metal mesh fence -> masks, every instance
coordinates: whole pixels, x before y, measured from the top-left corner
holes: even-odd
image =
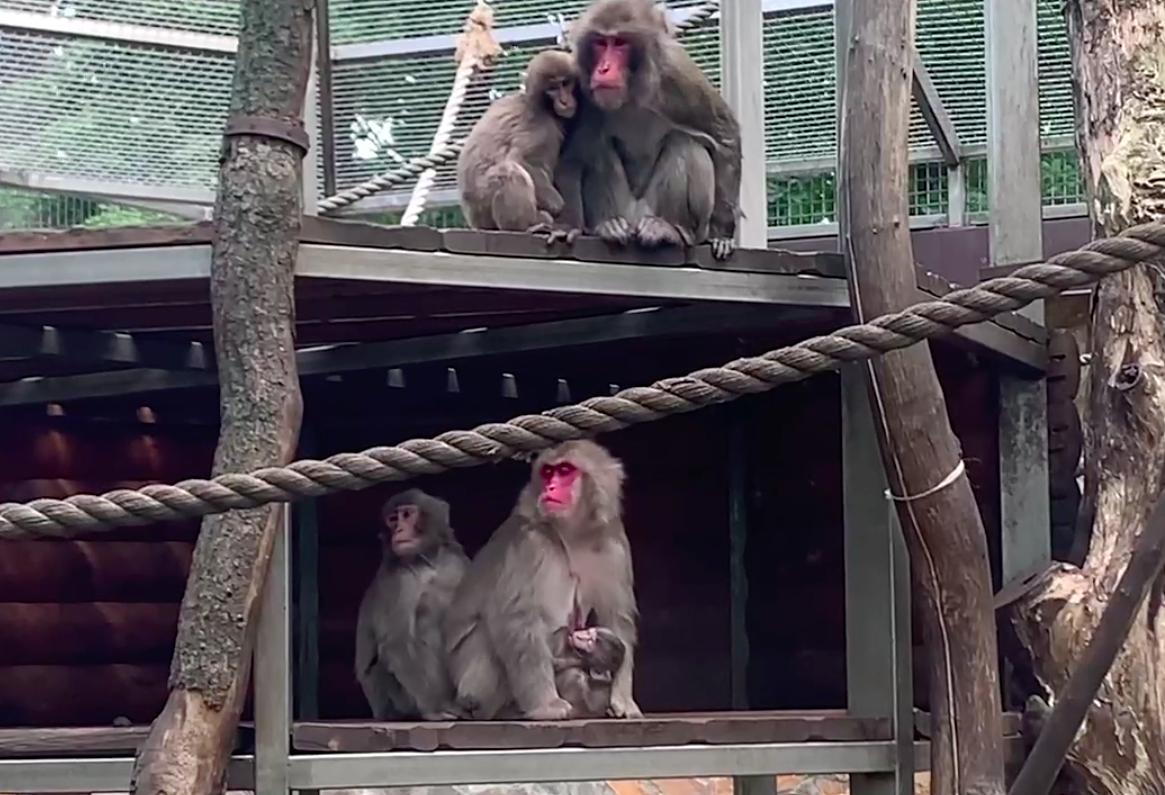
[[[162,190],[212,190],[234,60],[228,45],[238,22],[238,0],[0,0],[0,168],[86,181],[149,186]],[[453,46],[473,0],[331,0],[329,6],[334,62],[335,177],[338,188],[350,187],[428,150],[454,76]],[[832,8],[827,5],[771,13],[764,22],[767,159],[776,174],[770,180],[770,222],[778,225],[816,223],[833,218],[833,178],[828,172],[835,152],[835,87]],[[982,0],[919,0],[917,30],[919,51],[965,148],[982,147],[986,136]],[[474,83],[453,136],[464,136],[492,99],[519,88],[525,63],[534,51],[550,44],[588,0],[494,0],[495,33],[507,53],[493,69]],[[1072,133],[1070,67],[1065,28],[1057,0],[1038,0],[1042,135],[1050,137]],[[1047,203],[1066,204],[1081,200],[1075,158],[1069,153],[1044,158],[1044,187]],[[945,169],[936,164],[915,167],[909,188],[912,213],[945,212]],[[684,34],[684,44],[711,77],[719,77],[719,33],[715,18]],[[429,203],[437,209],[454,203],[452,165],[439,172]],[[915,152],[934,143],[916,107],[912,110],[910,140]],[[380,212],[390,214],[407,204],[411,185],[379,199]],[[789,163],[820,162],[818,176],[777,176]],[[75,27],[90,21],[132,27],[98,34]],[[181,31],[191,40],[181,47],[166,38],[166,31]],[[699,0],[672,0],[672,8],[699,5]]]

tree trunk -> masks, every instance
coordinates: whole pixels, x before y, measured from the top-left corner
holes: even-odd
[[[302,150],[276,133],[275,138],[259,133],[227,136],[219,176],[211,280],[211,298],[220,387],[221,430],[213,472],[243,472],[288,462],[295,452],[302,411],[294,346],[294,272],[301,216]],[[222,791],[233,738],[247,691],[259,600],[283,506],[268,506],[204,519],[182,607],[170,678],[171,693],[136,760],[132,786],[135,795],[202,795]],[[311,56],[311,3],[300,0],[243,0],[231,114],[300,125]]]
[[[1001,713],[993,603],[985,533],[968,477],[959,470],[960,452],[928,346],[923,343],[868,362],[866,372],[887,478],[910,554],[911,571],[929,664],[927,674],[934,728],[931,750],[932,791],[944,795],[1000,795],[1004,792]],[[853,19],[845,40],[843,94],[839,143],[839,223],[849,276],[851,303],[860,322],[905,308],[916,300],[916,283],[909,227],[907,142],[913,69],[915,8],[914,0],[855,0],[847,4]]]
[[[1053,696],[1061,691],[1081,656],[1160,493],[1165,463],[1165,330],[1161,316],[1161,262],[1107,277],[1098,288],[1093,312],[1084,501],[1094,512],[1090,546],[1081,568],[1060,564],[1012,608],[1010,616],[1019,644],[1015,662],[1031,669],[1037,683]],[[1077,132],[1096,235],[1108,237],[1135,223],[1160,218],[1165,207],[1165,41],[1165,1],[1070,0],[1066,3],[1077,105]],[[1165,619],[1161,615],[1162,583],[1159,576],[1069,752],[1063,784],[1070,790],[1098,795],[1143,795],[1165,792]]]

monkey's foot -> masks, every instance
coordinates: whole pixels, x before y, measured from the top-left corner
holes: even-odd
[[[572,245],[581,233],[581,229],[564,227],[546,223],[539,223],[527,229],[528,233],[544,237],[548,246],[558,242],[564,243],[568,246]]]
[[[621,246],[627,246],[633,239],[634,231],[628,221],[621,217],[616,217],[605,220],[597,225],[595,229],[596,235],[606,243]]]
[[[425,721],[455,721],[467,716],[458,714],[454,709],[450,708],[431,712],[422,713],[422,719]]]
[[[733,238],[710,238],[709,242],[714,259],[722,260],[726,259],[733,253],[735,246]]]
[[[636,238],[641,245],[647,248],[655,248],[665,246],[683,246],[686,242],[682,233],[676,226],[665,220],[656,216],[646,216],[639,221],[635,231]]]
[[[628,697],[623,697],[612,694],[610,705],[608,709],[608,713],[611,717],[620,718],[624,718],[639,719],[643,717],[643,713],[632,698]]]
[[[573,710],[571,704],[564,699],[557,697],[548,703],[528,711],[526,714],[527,719],[532,720],[564,720],[570,718]]]

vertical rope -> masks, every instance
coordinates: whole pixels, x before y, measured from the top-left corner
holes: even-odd
[[[458,67],[452,87],[428,154],[433,156],[445,148],[456,126],[459,113],[473,78],[478,68],[488,65],[501,54],[501,49],[492,36],[493,18],[492,10],[485,0],[478,0],[477,4],[466,20],[462,34],[459,39],[455,56]],[[436,169],[430,167],[420,174],[400,223],[403,227],[415,225],[425,206],[436,176]]]

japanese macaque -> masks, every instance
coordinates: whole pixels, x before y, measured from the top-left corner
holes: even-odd
[[[551,644],[556,687],[560,696],[571,704],[573,718],[602,718],[609,714],[614,676],[621,666],[627,649],[613,630],[595,625],[594,610],[583,628],[561,627],[552,634]]]
[[[556,181],[566,203],[559,222],[591,230],[610,244],[626,245],[633,241],[645,247],[710,243],[714,256],[722,260],[732,254],[738,215],[742,155],[739,122],[723,98],[671,32],[664,13],[649,0],[597,0],[569,28],[583,100],[576,129],[564,147]]]
[[[558,627],[585,627],[580,618],[594,611],[595,624],[611,629],[626,651],[613,677],[608,714],[614,717],[638,717],[642,715],[632,695],[633,665],[638,620],[630,545],[621,520],[624,473],[622,463],[593,441],[569,441],[542,453],[533,462],[531,475],[511,513],[470,564],[446,617],[446,639],[449,665],[460,709],[471,717],[486,720],[513,713],[526,719],[551,720],[571,718],[574,708],[556,689],[552,637]]]
[[[552,181],[568,124],[577,111],[576,78],[573,59],[564,51],[546,50],[535,55],[529,63],[523,92],[504,97],[493,103],[475,125],[467,139],[458,159],[457,176],[462,208],[468,224],[476,229],[542,232],[554,235],[554,221],[563,208],[563,199]]]
[[[451,719],[458,716],[453,699],[454,691],[445,661],[442,623],[454,593],[466,570],[468,560],[451,527],[449,503],[414,488],[393,496],[382,508],[382,562],[361,603],[358,615],[355,649],[355,673],[376,720],[419,718],[427,720]]]

